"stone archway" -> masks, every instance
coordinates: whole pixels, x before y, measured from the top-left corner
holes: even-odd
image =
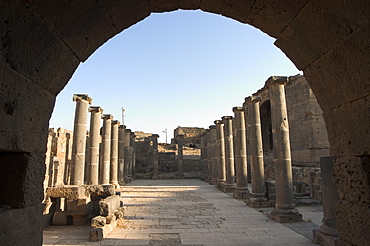
[[[41,245],[42,218],[41,214],[42,185],[48,123],[57,94],[66,84],[80,62],[85,61],[94,51],[111,37],[155,12],[173,11],[179,9],[197,9],[222,15],[253,26],[276,38],[276,44],[305,75],[323,110],[331,146],[331,155],[335,157],[335,180],[338,186],[340,200],[336,205],[338,225],[341,239],[348,243],[360,245],[370,240],[368,234],[370,213],[368,207],[370,202],[369,189],[370,123],[369,44],[368,39],[370,32],[369,23],[370,3],[361,0],[347,1],[281,1],[209,0],[152,0],[122,1],[103,0],[95,1],[1,1],[0,6],[0,69],[3,76],[0,80],[0,134],[0,185],[1,189],[0,204],[4,206],[0,213],[1,221],[8,221],[0,225],[0,240],[7,245],[32,245]]]

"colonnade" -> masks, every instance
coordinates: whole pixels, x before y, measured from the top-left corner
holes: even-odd
[[[243,107],[233,107],[234,116],[224,116],[219,120],[215,121],[216,126],[210,126],[201,137],[202,155],[202,169],[201,178],[212,184],[214,184],[224,192],[233,193],[234,198],[245,199],[248,205],[254,207],[266,207],[271,205],[266,196],[266,191],[264,173],[264,167],[259,102],[263,98],[257,93],[252,96],[246,98]],[[276,199],[275,208],[271,213],[269,217],[280,222],[295,221],[301,220],[302,216],[295,208],[293,192],[293,186],[289,134],[289,129],[284,88],[288,78],[284,77],[273,76],[268,79],[265,85],[268,89],[271,103],[272,125],[273,140],[274,146],[275,180]],[[249,176],[247,165],[249,160],[251,174]],[[248,185],[249,180],[251,183],[251,190],[249,190]],[[216,138],[211,134],[214,129]],[[247,140],[249,146],[247,149]],[[212,149],[210,146],[216,146]],[[250,181],[248,177],[252,177]]]
[[[72,152],[72,162],[71,185],[82,185],[85,183],[89,185],[106,185],[110,184],[117,187],[129,182],[133,179],[133,174],[135,162],[135,155],[134,151],[135,135],[117,120],[113,120],[113,116],[109,114],[103,114],[103,109],[98,106],[87,106],[92,103],[92,98],[85,94],[74,94],[73,99],[76,103]],[[87,126],[88,112],[90,112],[90,129],[87,139]]]

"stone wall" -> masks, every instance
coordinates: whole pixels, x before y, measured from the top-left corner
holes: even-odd
[[[178,135],[184,135],[184,146],[187,146],[192,145],[192,147],[198,147],[200,144],[200,137],[203,132],[205,132],[205,130],[204,128],[192,127],[182,127],[178,126],[174,131],[174,143],[177,143],[176,139],[178,138]]]

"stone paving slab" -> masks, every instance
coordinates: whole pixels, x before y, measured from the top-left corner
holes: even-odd
[[[306,221],[297,223],[292,223],[287,226],[268,219],[262,212],[247,206],[244,202],[234,199],[229,195],[220,191],[213,186],[200,180],[136,180],[126,186],[120,187],[121,199],[125,207],[125,221],[109,235],[107,239],[100,242],[88,242],[88,236],[89,226],[47,227],[44,232],[44,246],[59,245],[133,245],[170,246],[203,246],[222,245],[226,246],[249,245],[255,246],[260,245],[282,245],[286,246],[315,245],[311,240],[301,234],[312,235],[311,227],[315,225]],[[309,217],[318,213],[313,210]]]

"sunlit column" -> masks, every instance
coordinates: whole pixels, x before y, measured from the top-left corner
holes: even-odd
[[[234,155],[233,136],[233,129],[232,125],[233,117],[231,116],[223,116],[222,119],[224,123],[224,129],[225,145],[225,149],[226,171],[226,182],[223,188],[224,193],[225,192],[233,192],[236,186],[235,181]]]
[[[121,123],[117,120],[113,120],[111,126],[111,143],[110,172],[110,184],[114,185],[115,187],[119,187],[118,180],[118,128],[120,124]]]
[[[109,174],[110,176],[110,164],[111,142],[111,125],[113,117],[113,116],[109,114],[106,114],[102,115],[103,122],[102,135],[101,152],[100,173],[100,184],[105,185],[109,184],[110,179]]]

